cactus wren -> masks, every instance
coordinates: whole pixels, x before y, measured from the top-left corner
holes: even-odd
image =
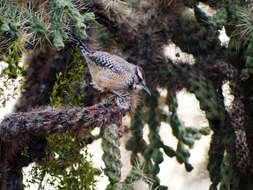
[[[143,89],[147,94],[151,95],[150,91],[146,85],[143,69],[139,66],[137,66],[128,62],[122,58],[118,56],[105,52],[99,51],[92,51],[87,48],[87,46],[72,33],[71,34],[70,39],[76,44],[78,45],[82,54],[87,60],[89,70],[92,77],[92,83],[95,88],[103,92],[109,91],[121,97],[121,91],[127,91],[132,90],[136,93]]]

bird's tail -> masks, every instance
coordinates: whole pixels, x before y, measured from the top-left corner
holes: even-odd
[[[79,46],[77,47],[79,47],[82,54],[84,55],[88,54],[92,54],[93,53],[86,45],[83,41],[79,39],[75,33],[75,31],[73,30],[68,30],[67,33],[70,41],[77,45]]]

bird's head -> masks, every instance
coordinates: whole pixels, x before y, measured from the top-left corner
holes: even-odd
[[[135,73],[134,82],[132,88],[135,92],[140,92],[138,91],[143,90],[149,95],[151,95],[151,93],[149,89],[146,84],[145,77],[143,69],[139,66],[136,66]]]

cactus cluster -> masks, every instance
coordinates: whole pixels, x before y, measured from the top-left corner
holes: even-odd
[[[49,45],[56,48],[60,48],[64,47],[64,42],[67,38],[67,34],[64,30],[74,26],[77,31],[79,36],[83,39],[87,38],[86,31],[86,27],[85,22],[95,21],[94,14],[92,13],[80,14],[78,9],[73,5],[71,1],[67,0],[53,0],[48,3],[44,3],[38,7],[37,4],[31,1],[21,6],[17,6],[13,4],[7,0],[0,1],[0,38],[6,40],[1,40],[1,48],[0,50],[1,54],[6,53],[8,48],[17,40],[23,40],[22,49],[33,49]],[[9,35],[9,40],[7,40],[5,35]]]
[[[222,189],[233,188],[238,188],[239,180],[238,173],[235,169],[236,164],[234,152],[235,150],[235,136],[233,132],[229,127],[230,126],[227,120],[227,115],[223,101],[223,97],[221,93],[215,89],[211,81],[204,76],[201,71],[196,68],[188,66],[178,64],[173,66],[169,66],[170,71],[174,77],[178,77],[183,75],[187,77],[187,83],[185,86],[190,92],[194,94],[199,101],[200,107],[201,110],[205,111],[206,115],[209,125],[213,132],[210,149],[209,150],[209,160],[208,169],[210,174],[210,178],[212,182],[210,189],[217,189],[218,184],[221,183]],[[171,104],[173,102],[170,100]]]
[[[137,180],[142,179],[151,185],[151,189],[168,189],[160,184],[160,180],[157,176],[160,170],[159,164],[163,162],[164,156],[175,157],[180,164],[184,164],[186,171],[190,172],[193,168],[189,161],[190,154],[189,150],[193,145],[197,135],[207,134],[200,130],[193,130],[185,127],[177,114],[177,105],[176,92],[184,87],[196,96],[199,102],[201,110],[205,112],[212,134],[209,152],[209,162],[207,168],[210,175],[211,183],[210,190],[241,189],[242,179],[239,174],[253,169],[247,169],[251,162],[247,160],[250,155],[244,126],[246,115],[241,105],[246,102],[252,103],[250,89],[246,89],[248,96],[240,97],[240,75],[229,75],[226,69],[222,71],[222,63],[229,62],[240,72],[242,68],[250,69],[253,65],[252,3],[248,3],[237,0],[179,1],[132,1],[136,11],[147,11],[143,18],[135,13],[136,18],[130,17],[129,23],[113,11],[113,6],[108,6],[104,10],[102,1],[95,1],[86,6],[88,11],[89,7],[94,13],[87,13],[85,9],[79,10],[73,3],[78,3],[82,1],[56,0],[49,0],[40,10],[35,6],[32,10],[25,6],[17,6],[6,0],[1,0],[0,5],[0,53],[9,65],[8,75],[14,78],[21,73],[18,63],[23,51],[45,46],[50,46],[59,50],[63,47],[67,36],[64,29],[74,26],[80,39],[86,39],[86,22],[97,20],[105,26],[100,34],[101,40],[104,45],[111,44],[115,45],[120,42],[117,49],[122,48],[124,53],[129,56],[129,60],[133,62],[137,61],[143,66],[153,90],[151,97],[143,97],[143,101],[132,114],[130,128],[131,136],[126,145],[126,149],[131,151],[131,159],[132,169],[125,179],[121,179],[121,166],[119,144],[119,126],[112,124],[105,126],[103,133],[103,146],[105,167],[104,172],[109,178],[110,183],[106,189],[133,189],[132,183]],[[161,46],[171,40],[185,52],[192,53],[196,60],[196,66],[180,63],[175,64],[164,59]],[[177,138],[178,142],[176,150],[164,143],[158,133],[162,121],[170,124],[173,134]],[[226,80],[231,82],[231,87],[235,96],[231,111],[225,109],[221,86]],[[168,91],[165,104],[169,107],[169,113],[163,113],[159,107],[160,94],[155,88],[162,87]],[[221,47],[217,32],[224,27],[230,39],[228,50]],[[216,9],[216,13],[209,17],[197,4],[202,1]],[[190,8],[195,19],[184,18],[180,11]],[[148,143],[143,139],[144,124],[149,128]],[[54,105],[60,103],[65,96],[67,102],[69,93],[58,99],[51,99]],[[72,74],[82,72],[84,68],[77,71],[75,67],[69,69]],[[58,98],[57,89],[56,85],[51,94]],[[58,73],[58,83],[65,84]],[[84,97],[80,96],[75,100],[79,103]],[[68,86],[73,80],[64,80]],[[250,71],[247,79],[252,80]],[[48,17],[41,17],[47,12]],[[155,12],[151,13],[153,4]],[[140,31],[135,32],[134,26]],[[77,66],[82,64],[77,60]],[[157,13],[159,7],[162,12]],[[74,80],[80,80],[80,76]],[[142,163],[140,156],[144,158]],[[118,9],[116,13],[121,13]],[[71,74],[67,77],[75,76]],[[234,55],[237,59],[233,60]]]

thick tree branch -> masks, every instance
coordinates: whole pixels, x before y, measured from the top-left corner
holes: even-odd
[[[116,98],[112,104],[97,104],[93,106],[81,108],[77,108],[58,110],[54,108],[47,108],[46,110],[42,110],[24,113],[13,113],[8,116],[1,122],[0,126],[0,135],[1,141],[6,142],[12,142],[18,139],[19,141],[28,142],[31,136],[36,137],[41,137],[48,136],[49,134],[66,132],[67,130],[73,133],[76,133],[81,130],[87,132],[97,126],[103,126],[109,123],[113,122],[120,123],[120,118],[126,114],[130,110],[131,106],[130,97],[128,97],[122,101]],[[19,138],[22,136],[22,139]]]
[[[97,126],[102,127],[110,123],[115,123],[120,125],[122,117],[128,112],[129,112],[132,106],[132,101],[130,95],[123,98],[116,98],[109,104],[97,104],[93,106],[81,108],[77,108],[58,110],[53,108],[24,113],[13,113],[6,117],[0,124],[0,171],[2,175],[0,182],[0,189],[22,189],[22,175],[21,168],[43,157],[46,145],[45,137],[54,133],[62,133],[69,131],[73,134],[86,134],[91,130]],[[20,154],[26,145],[29,150],[29,157]]]

